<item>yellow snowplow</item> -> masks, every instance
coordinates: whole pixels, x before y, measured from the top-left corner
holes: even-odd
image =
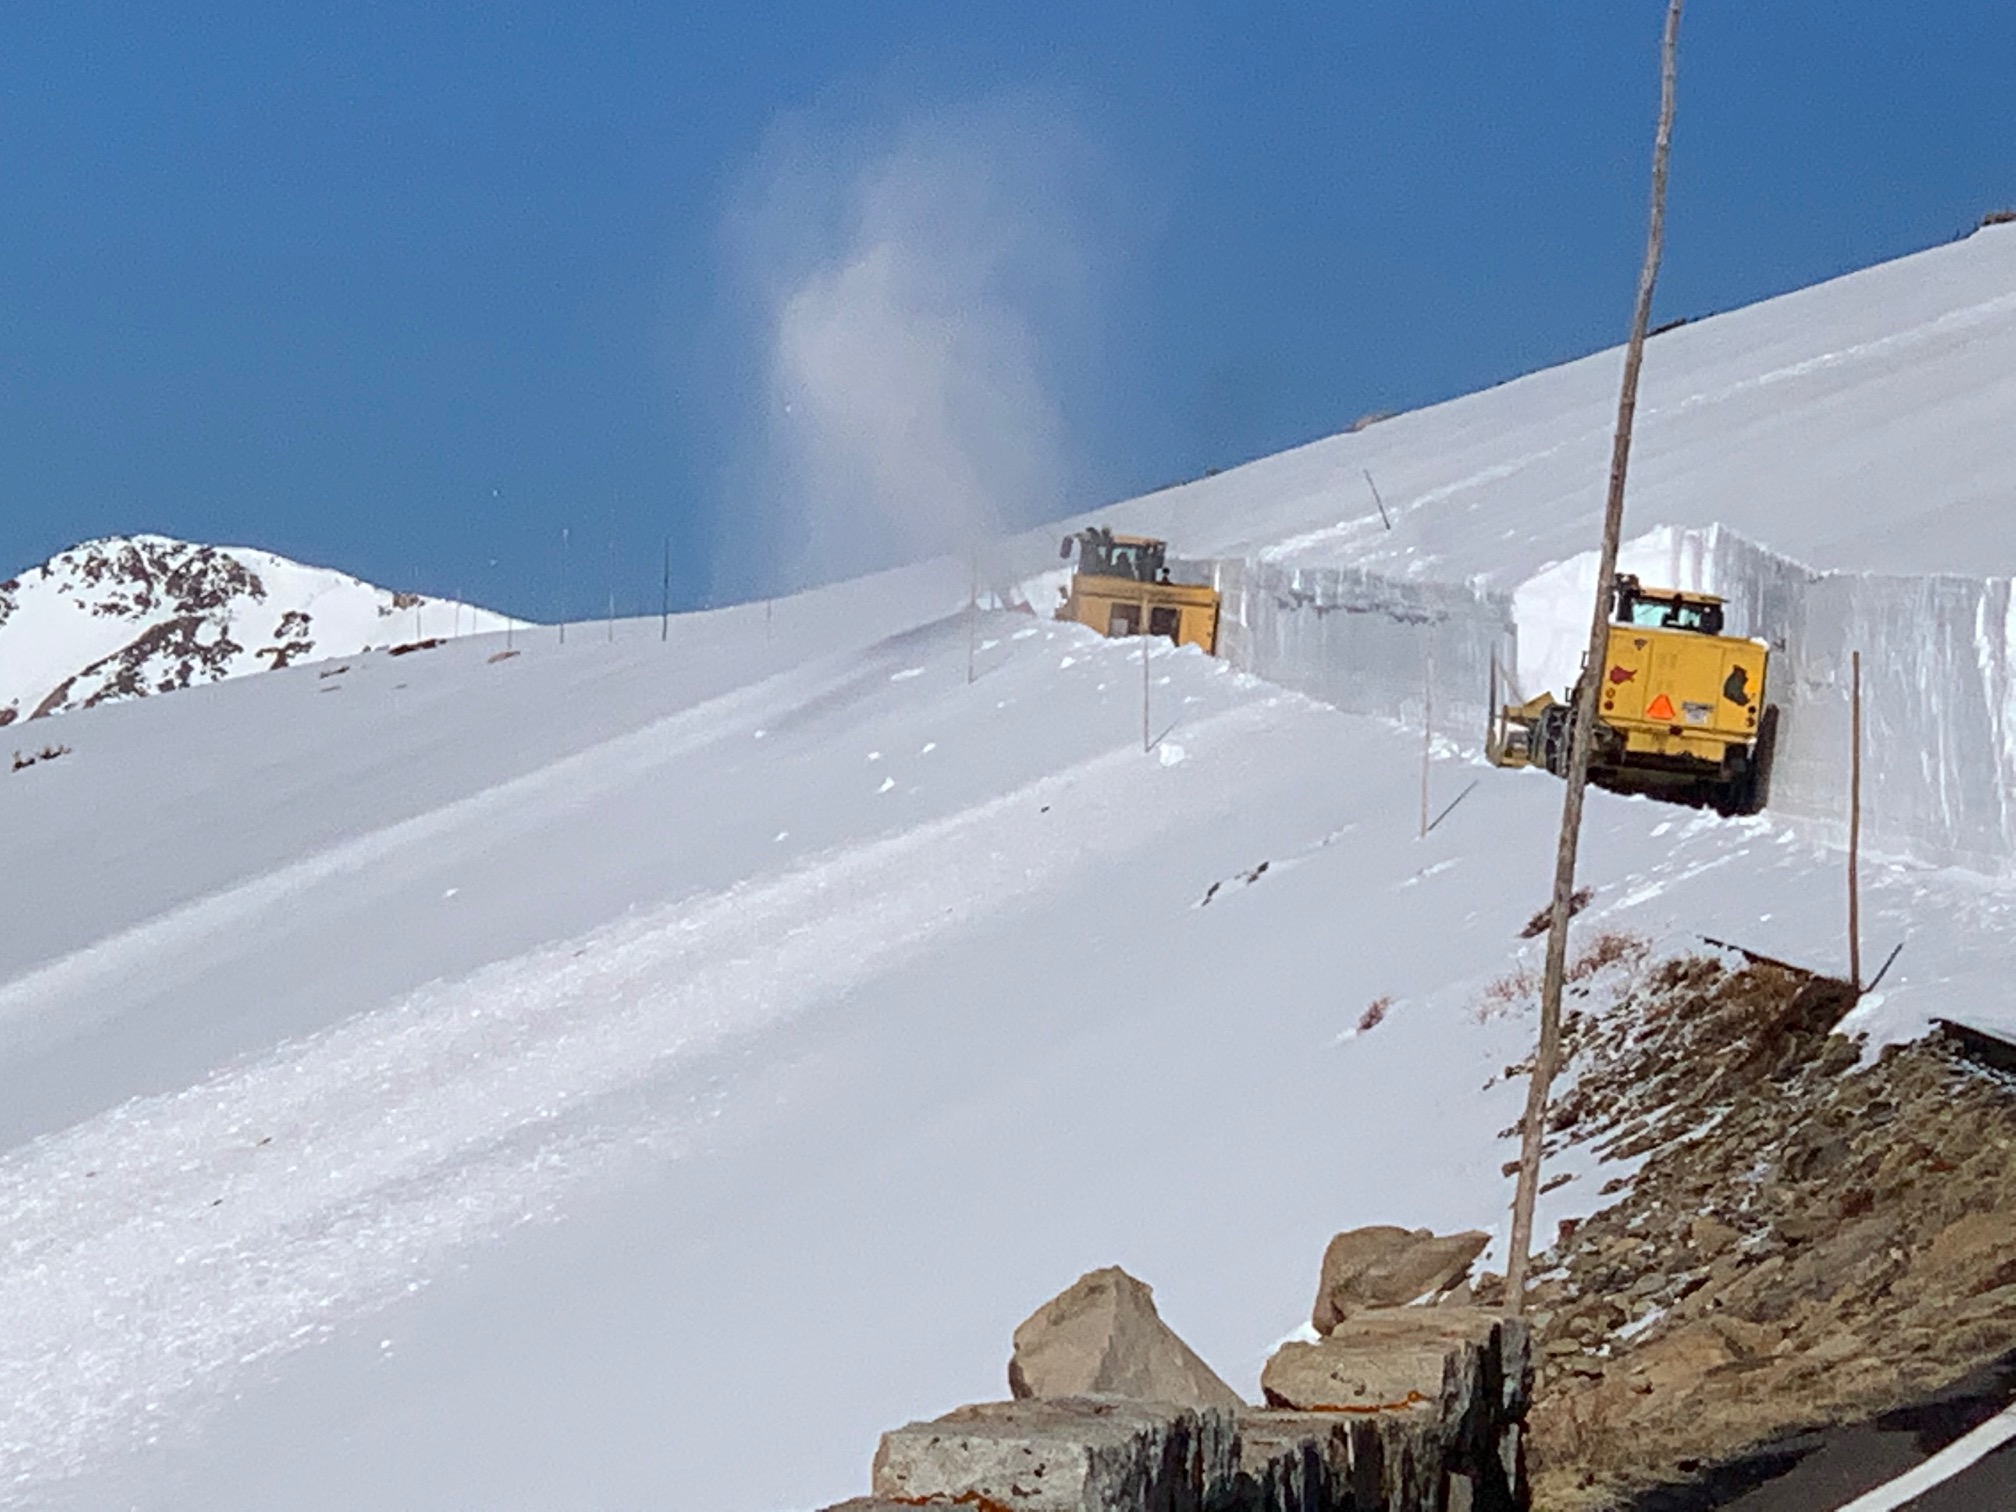
[[[1644,587],[1635,576],[1619,573],[1613,585],[1606,654],[1599,669],[1598,718],[1591,745],[1589,780],[1614,791],[1646,793],[1733,814],[1755,813],[1766,803],[1778,712],[1767,700],[1768,647],[1762,640],[1723,635],[1724,601],[1713,595]],[[1496,706],[1486,752],[1493,764],[1508,767],[1536,766],[1566,775],[1576,692],[1571,689],[1565,703],[1545,692],[1523,704]]]
[[[1059,555],[1068,560],[1075,544],[1080,561],[1054,617],[1084,624],[1110,637],[1123,637],[1146,633],[1201,647],[1208,654],[1215,654],[1220,604],[1219,592],[1206,585],[1173,583],[1166,566],[1166,542],[1151,538],[1118,534],[1096,525],[1064,538]]]

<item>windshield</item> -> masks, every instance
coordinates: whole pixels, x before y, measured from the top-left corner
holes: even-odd
[[[1679,629],[1712,635],[1720,633],[1723,622],[1722,606],[1711,604],[1687,603],[1658,599],[1633,597],[1624,601],[1621,622],[1628,625],[1650,628]]]
[[[1160,543],[1139,543],[1086,541],[1084,545],[1082,565],[1085,571],[1094,575],[1113,576],[1144,582],[1153,582],[1163,564],[1165,547]]]

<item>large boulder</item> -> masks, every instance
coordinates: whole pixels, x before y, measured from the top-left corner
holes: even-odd
[[[1318,1334],[1328,1334],[1343,1318],[1366,1308],[1401,1306],[1454,1288],[1467,1278],[1470,1266],[1489,1242],[1489,1235],[1474,1231],[1439,1237],[1427,1229],[1409,1230],[1389,1225],[1376,1225],[1338,1233],[1326,1248],[1311,1322]]]
[[[1151,1288],[1118,1267],[1089,1272],[1068,1289],[1039,1308],[1015,1330],[1008,1379],[1011,1392],[1016,1399],[1108,1397],[1235,1411],[1244,1405],[1240,1397],[1158,1317]]]

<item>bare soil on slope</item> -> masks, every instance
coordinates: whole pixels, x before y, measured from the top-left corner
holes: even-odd
[[[1642,1160],[1636,1174],[1606,1185],[1616,1204],[1564,1232],[1542,1261],[1531,1309],[1540,1367],[1532,1425],[1535,1507],[1551,1512],[1624,1506],[1646,1488],[1685,1482],[1705,1468],[1802,1430],[1861,1419],[1920,1398],[2016,1348],[2016,1081],[1969,1058],[1951,1036],[1935,1035],[1863,1061],[1860,1044],[1833,1031],[1857,998],[1848,984],[1773,962],[1685,958],[1652,966],[1609,1008],[1586,998],[1567,1023],[1574,1078],[1550,1111],[1551,1148],[1587,1142],[1608,1158]]]

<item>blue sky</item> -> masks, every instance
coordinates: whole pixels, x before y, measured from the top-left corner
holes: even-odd
[[[958,146],[934,171],[1000,175],[1019,252],[985,275],[1003,319],[971,351],[1029,353],[1059,465],[1013,482],[1011,518],[1049,518],[1333,432],[1361,413],[1426,404],[1615,342],[1626,322],[1641,244],[1661,0],[1551,0],[1548,4],[974,3],[125,5],[26,2],[10,8],[0,92],[0,568],[29,564],[84,536],[146,529],[264,546],[400,587],[459,593],[543,619],[559,612],[559,531],[574,540],[573,613],[602,606],[613,554],[620,606],[656,609],[660,539],[672,538],[678,603],[755,591],[798,570],[776,552],[778,469],[773,285],[847,256],[848,199],[903,142]],[[2016,197],[2016,8],[2001,0],[1892,5],[1694,1],[1685,23],[1663,318],[1722,310],[1946,239]],[[781,181],[790,210],[780,244],[749,250]]]

